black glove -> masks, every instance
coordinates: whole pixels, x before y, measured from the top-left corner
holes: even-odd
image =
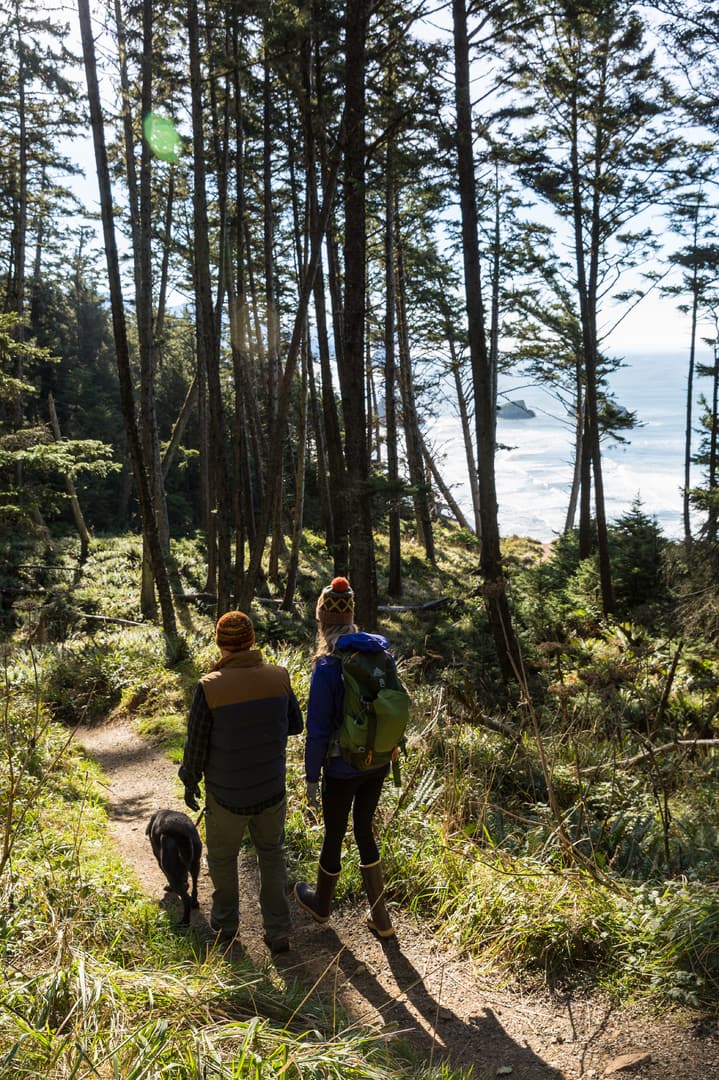
[[[199,785],[195,784],[193,785],[186,785],[184,791],[184,802],[192,811],[199,811],[200,807],[197,801],[201,795]]]

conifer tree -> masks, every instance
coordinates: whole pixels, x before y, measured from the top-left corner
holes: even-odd
[[[169,642],[178,639],[174,605],[164,556],[157,527],[151,488],[148,480],[136,415],[131,372],[127,327],[113,214],[112,192],[106,146],[93,31],[88,0],[78,0],[78,5],[92,129],[100,195],[104,240],[110,289],[113,329],[120,386],[122,408],[142,519],[143,533],[147,537],[153,573],[157,589],[163,627]]]
[[[492,368],[492,354],[488,346],[480,271],[477,197],[472,146],[472,116],[470,90],[469,38],[465,0],[453,0],[456,114],[456,138],[468,333],[473,385],[482,546],[480,564],[483,579],[483,589],[500,667],[506,680],[519,678],[521,669],[519,651],[511,620],[501,559],[495,475],[496,423],[496,375]]]
[[[665,183],[663,171],[676,146],[668,131],[669,97],[645,38],[645,27],[629,0],[582,0],[581,4],[535,5],[527,25],[506,32],[514,91],[519,97],[517,128],[512,155],[522,181],[552,207],[573,254],[572,268],[581,333],[581,359],[585,393],[579,533],[581,554],[588,557],[596,544],[605,612],[612,611],[613,599],[600,445],[599,394],[603,310],[620,275],[646,257],[655,240],[650,227],[636,227],[640,213],[657,202]],[[589,496],[589,484],[593,487],[593,508]]]

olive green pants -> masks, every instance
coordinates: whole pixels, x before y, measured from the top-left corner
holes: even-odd
[[[284,845],[284,829],[286,813],[286,798],[276,805],[252,815],[236,814],[219,805],[210,792],[206,792],[206,850],[209,873],[214,887],[211,915],[212,929],[237,932],[240,921],[240,903],[238,879],[238,857],[247,832],[255,849],[259,868],[260,884],[259,900],[264,930],[267,936],[273,939],[287,935],[291,922],[287,891],[287,875]]]

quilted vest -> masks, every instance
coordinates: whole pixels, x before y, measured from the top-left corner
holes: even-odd
[[[220,669],[209,673],[200,679],[213,720],[212,730],[204,772],[206,786],[220,802],[235,809],[249,808],[283,794],[285,790],[285,764],[288,724],[289,675],[284,667],[263,663],[259,650],[244,650],[227,659]]]

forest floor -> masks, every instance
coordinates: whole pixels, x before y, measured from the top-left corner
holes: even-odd
[[[464,1070],[473,1064],[475,1080],[507,1076],[514,1080],[585,1080],[613,1075],[637,1080],[719,1080],[719,1031],[716,1020],[685,1009],[659,1014],[637,1007],[616,1007],[597,993],[557,992],[508,984],[505,975],[484,970],[435,939],[429,928],[411,916],[392,906],[397,938],[381,942],[366,929],[364,907],[338,909],[326,926],[318,926],[291,900],[293,923],[290,952],[272,958],[263,943],[257,896],[257,873],[250,851],[240,862],[241,895],[245,901],[241,916],[241,947],[260,968],[273,963],[281,977],[305,984],[308,992],[339,1003],[354,1025],[397,1037],[423,1061],[446,1062]],[[102,767],[106,779],[111,835],[124,862],[148,896],[157,898],[175,922],[180,918],[180,903],[164,896],[165,882],[144,832],[152,811],[165,807],[184,811],[174,765],[158,748],[138,735],[131,721],[79,729],[76,737],[85,750]],[[193,928],[210,936],[208,920],[212,889],[204,857],[199,889],[200,910],[192,912]]]

